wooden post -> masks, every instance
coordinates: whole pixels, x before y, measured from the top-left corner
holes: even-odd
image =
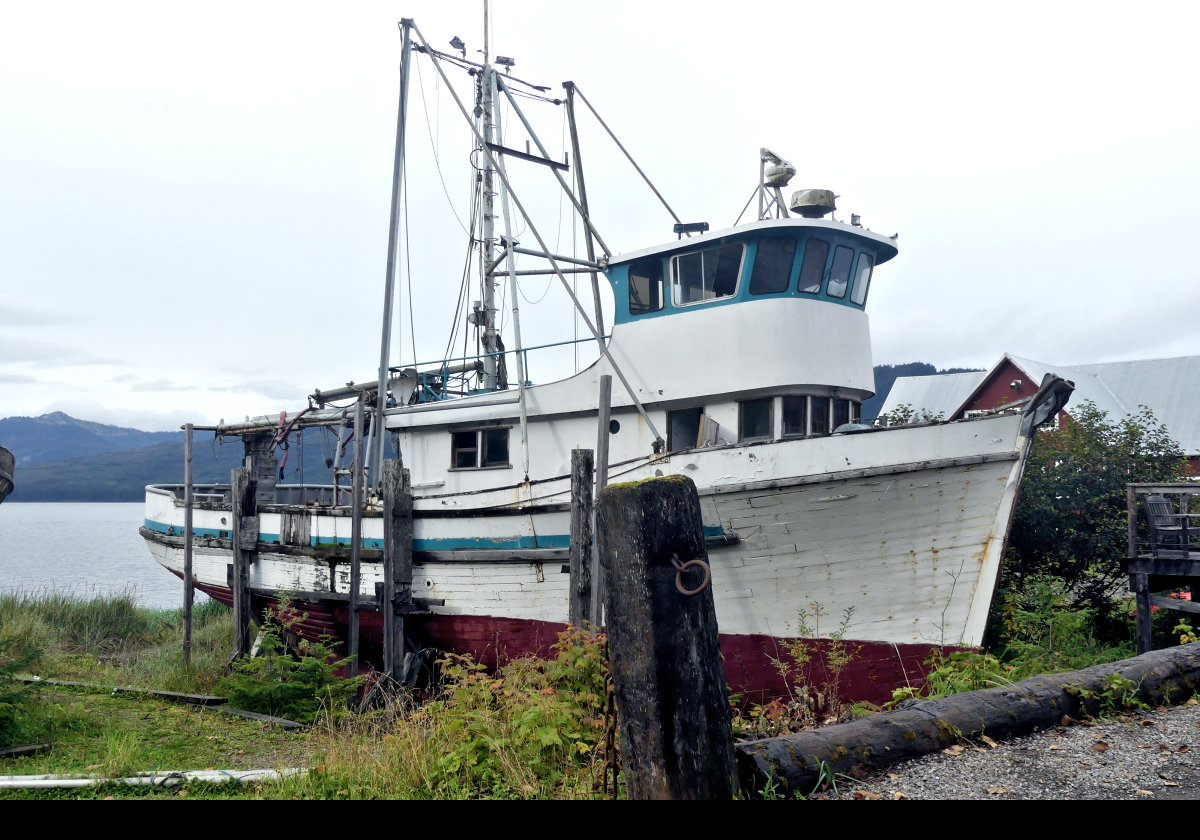
[[[384,581],[381,606],[384,619],[384,672],[395,681],[404,682],[407,676],[404,659],[405,653],[405,615],[411,611],[412,599],[412,502],[409,471],[403,468],[400,460],[383,461],[381,486],[384,508]]]
[[[348,635],[349,677],[354,678],[358,673],[359,633],[359,617],[358,612],[361,564],[364,447],[363,434],[364,412],[363,397],[361,393],[355,405],[354,448],[354,458],[352,470],[352,521],[351,544],[351,574],[349,600],[349,630]]]
[[[596,489],[595,498],[599,498],[601,492],[607,485],[609,452],[611,391],[612,379],[611,375],[601,375],[600,383],[596,459]],[[597,628],[604,624],[603,607],[605,600],[605,584],[603,571],[598,549],[594,548],[592,558],[591,589],[589,612],[589,619]]]
[[[1152,651],[1152,608],[1149,587],[1149,575],[1143,573],[1131,574],[1131,586],[1136,598],[1136,617],[1137,649],[1138,655]]]
[[[1137,559],[1137,501],[1133,486],[1127,484],[1126,491],[1127,515],[1127,561],[1133,561]]]
[[[254,558],[258,534],[258,521],[255,491],[255,482],[245,467],[231,470],[231,539],[233,559],[230,584],[234,599],[234,657],[246,655],[251,648],[250,627],[252,618],[249,585],[249,568]]]
[[[185,669],[190,669],[192,640],[192,611],[194,599],[193,560],[193,508],[194,504],[193,445],[193,424],[189,423],[185,425],[184,529],[184,571],[183,638],[183,664]]]
[[[608,587],[606,597],[609,654],[621,724],[623,761],[630,799],[729,799],[737,790],[731,731],[731,716],[718,637],[711,582],[706,580],[707,560],[699,500],[694,483],[684,475],[609,486],[600,495],[597,507],[597,540]],[[703,561],[677,573],[673,558],[684,564]],[[680,585],[697,592],[684,595],[676,586]]]
[[[572,626],[581,628],[588,624],[599,627],[598,617],[592,609],[592,590],[594,551],[592,535],[593,503],[592,487],[593,477],[593,451],[577,448],[572,451],[571,466],[571,503],[569,567],[570,573],[569,620]]]

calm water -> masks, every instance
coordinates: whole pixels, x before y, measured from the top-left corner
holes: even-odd
[[[0,592],[66,592],[82,596],[130,592],[141,606],[158,608],[177,607],[182,605],[182,582],[155,563],[137,531],[144,519],[142,503],[5,503],[0,506]],[[197,593],[197,604],[206,597]]]

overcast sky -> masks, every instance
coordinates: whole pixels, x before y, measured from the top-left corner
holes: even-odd
[[[869,302],[875,363],[926,361],[942,366],[991,366],[1005,351],[1054,364],[1200,354],[1200,286],[1191,247],[1200,217],[1198,62],[1185,4],[497,2],[493,51],[516,58],[513,76],[552,87],[573,79],[683,218],[730,226],[756,184],[758,147],[768,146],[799,168],[791,186],[834,189],[842,220],[856,212],[873,231],[899,234],[900,256],[878,270]],[[62,411],[81,418],[157,430],[300,407],[313,389],[373,378],[378,359],[400,48],[397,20],[410,15],[436,48],[458,34],[472,57],[482,45],[481,0],[432,2],[30,3],[0,0],[0,417]],[[410,97],[408,224],[414,312],[410,322],[406,277],[396,362],[441,358],[460,282],[470,181],[468,130],[426,59]],[[614,251],[631,251],[672,238],[670,219],[586,117],[581,141],[596,224]],[[542,278],[522,280],[522,328],[527,346],[572,338],[578,332],[561,291]],[[543,214],[534,222],[560,253],[584,252],[546,171],[512,162],[518,196]],[[563,109],[522,101],[553,156],[565,148]],[[566,369],[535,358],[530,375],[538,382]],[[511,145],[525,145],[512,114]]]

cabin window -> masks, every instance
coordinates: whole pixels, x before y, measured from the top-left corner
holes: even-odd
[[[799,291],[808,294],[816,294],[820,292],[830,245],[823,240],[815,239],[809,239],[806,245],[799,281]]]
[[[851,301],[858,305],[864,305],[866,299],[873,266],[873,256],[864,252],[859,255],[857,268],[851,292]]]
[[[677,256],[672,259],[672,280],[674,304],[685,305],[732,295],[736,292],[744,247],[740,244],[731,244]]]
[[[743,442],[759,440],[768,440],[772,438],[773,428],[773,398],[762,399],[739,402],[739,440]]]
[[[811,419],[810,428],[810,434],[817,435],[825,435],[830,433],[830,399],[826,397],[811,397],[810,414]]]
[[[789,238],[770,238],[761,240],[758,244],[750,284],[750,293],[754,295],[785,292],[787,288],[796,247],[796,240]]]
[[[470,469],[500,467],[509,467],[509,428],[490,428],[484,429],[451,432],[452,442],[451,465],[453,469]]]
[[[783,406],[782,429],[782,436],[786,438],[808,435],[807,421],[808,417],[808,396],[784,397],[782,401]]]
[[[850,401],[843,399],[836,399],[832,401],[833,414],[832,429],[835,430],[840,426],[851,422],[851,416]]]
[[[634,262],[629,269],[629,312],[634,315],[660,311],[664,307],[662,260],[657,258]]]
[[[849,280],[854,253],[853,249],[845,246],[836,246],[827,289],[827,293],[830,297],[841,298],[845,296]]]
[[[691,408],[667,412],[667,443],[668,451],[675,451],[697,447],[703,411],[702,407]]]

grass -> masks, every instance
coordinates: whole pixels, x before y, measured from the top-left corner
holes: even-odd
[[[171,770],[312,767],[306,777],[242,788],[196,783],[168,790],[115,784],[67,790],[0,790],[0,799],[164,797],[223,798],[504,798],[595,798],[604,764],[603,685],[605,666],[598,636],[569,633],[551,660],[519,660],[492,674],[463,656],[445,659],[440,688],[420,696],[398,695],[373,712],[339,719],[326,715],[310,729],[292,733],[214,711],[147,696],[41,684],[29,687],[21,718],[21,742],[52,742],[51,750],[33,756],[0,759],[0,775],[83,774],[110,777]],[[213,602],[196,610],[192,670],[181,668],[179,611],[141,610],[125,596],[80,602],[56,595],[0,596],[0,637],[40,646],[42,656],[34,668],[40,677],[183,691],[209,691],[223,679],[231,631],[228,610]]]

